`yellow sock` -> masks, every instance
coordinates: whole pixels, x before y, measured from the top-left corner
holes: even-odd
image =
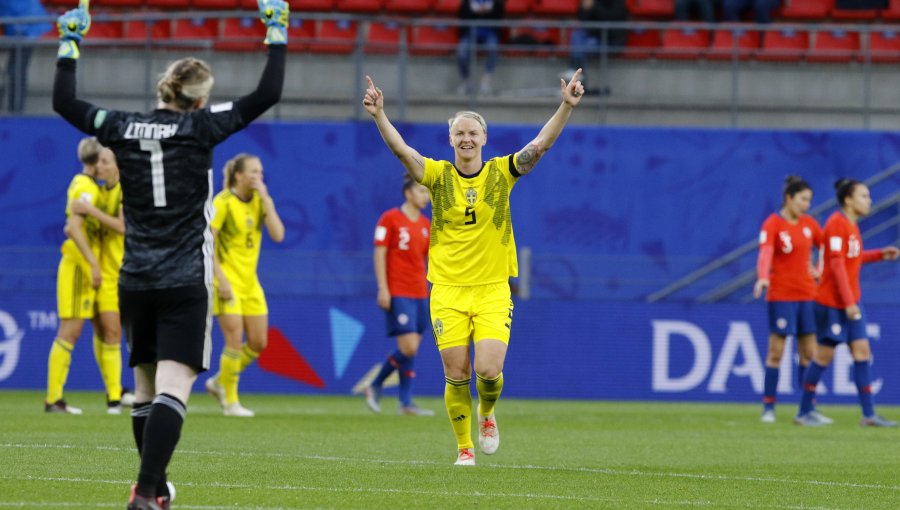
[[[240,358],[240,368],[241,372],[242,372],[259,357],[260,353],[253,350],[246,344],[243,344],[241,351]]]
[[[480,416],[490,416],[493,412],[496,402],[499,398],[502,391],[504,381],[502,371],[495,379],[485,379],[476,373],[476,386],[479,397],[479,412]]]
[[[226,405],[238,402],[238,385],[241,368],[240,351],[225,348],[222,353],[220,360],[219,382],[225,391]]]
[[[93,337],[93,350],[96,363],[102,374],[103,370],[103,362],[101,354],[102,345],[103,343],[101,338],[95,334]]]
[[[110,401],[117,401],[121,400],[122,388],[121,383],[122,373],[121,344],[109,344],[101,342],[100,351],[101,364],[99,364],[102,377],[106,388],[107,398]]]
[[[57,337],[54,341],[50,351],[48,363],[47,402],[52,404],[63,398],[63,389],[65,385],[68,374],[71,361],[71,355],[74,345]]]
[[[445,393],[444,395],[445,403],[454,433],[457,439],[458,449],[467,448],[473,448],[471,428],[471,421],[472,401],[470,389],[470,385],[471,379],[457,380],[446,378]]]

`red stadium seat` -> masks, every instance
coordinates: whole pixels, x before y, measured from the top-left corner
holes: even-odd
[[[869,50],[871,53],[871,62],[892,63],[900,62],[900,32],[893,30],[883,30],[869,33]]]
[[[266,33],[265,27],[257,17],[246,17],[242,18],[230,18],[224,20],[220,36],[214,44],[214,49],[222,51],[259,51],[263,46]]]
[[[307,11],[330,11],[334,10],[334,0],[288,0],[290,7],[291,13],[295,13]],[[243,9],[254,10],[258,10],[258,4],[257,0],[240,0],[240,5]]]
[[[191,0],[194,8],[201,9],[230,10],[239,8],[239,0]]]
[[[203,39],[212,40],[216,38],[218,34],[218,19],[192,18],[194,19],[184,19],[176,20],[173,32],[173,39],[180,40],[192,40]]]
[[[574,17],[578,9],[579,0],[534,0],[532,11],[536,16],[561,16]]]
[[[736,52],[738,58],[742,60],[750,58],[759,50],[760,44],[760,32],[738,28],[726,30],[724,29],[714,31],[710,52],[707,54],[707,58],[717,60],[729,60],[733,58]]]
[[[832,19],[837,20],[872,20],[877,19],[879,14],[878,10],[872,9],[857,10],[839,9],[835,8],[831,12]]]
[[[445,16],[450,15],[454,16],[458,14],[460,7],[461,0],[435,0],[433,5],[433,9],[436,14],[443,15]]]
[[[318,30],[316,39],[310,42],[309,49],[314,52],[329,53],[349,53],[353,52],[355,43],[357,38],[357,24],[355,21],[343,20],[324,20],[319,22]]]
[[[833,31],[825,31],[817,32],[814,36],[813,50],[808,57],[809,61],[830,62],[849,62],[847,61],[858,59],[860,55],[860,34],[857,32],[850,32],[843,30],[837,30]]]
[[[91,40],[100,39],[121,39],[124,35],[124,24],[121,22],[100,22],[92,21],[90,28],[90,34]]]
[[[310,43],[316,38],[316,23],[314,20],[304,19],[297,17],[291,17],[288,29],[288,52],[305,51],[309,48]]]
[[[805,31],[789,30],[777,30],[775,31],[766,31],[763,36],[763,44],[762,49],[757,55],[757,60],[774,61],[797,61],[803,59],[808,52],[809,46],[809,33]]]
[[[532,0],[507,0],[505,6],[504,15],[508,17],[519,17],[528,15],[532,10]]]
[[[627,0],[627,8],[632,15],[640,17],[663,17],[670,18],[674,16],[674,0]]]
[[[504,54],[511,56],[548,56],[559,50],[562,41],[560,29],[541,25],[517,27],[510,29],[509,37],[512,46],[504,51]]]
[[[150,7],[155,7],[167,9],[182,9],[186,10],[189,8],[190,0],[145,0],[146,5]]]
[[[145,2],[144,0],[94,0],[91,4],[92,8],[96,6],[131,7],[143,6]],[[71,6],[75,3],[70,0],[58,1],[60,0],[54,0],[51,4],[60,5],[66,5]],[[51,3],[45,2],[44,3],[49,5]]]
[[[409,14],[419,14],[429,12],[432,7],[432,0],[386,0],[384,7],[385,10],[392,13]]]
[[[780,17],[798,19],[817,19],[826,18],[834,3],[834,0],[784,0],[783,5],[779,13]]]
[[[623,58],[646,58],[654,56],[661,46],[661,35],[659,30],[653,29],[637,29],[628,31],[627,38],[626,47],[622,53]]]
[[[384,23],[378,22],[371,22],[368,27],[364,49],[365,53],[393,54],[399,51],[402,30],[400,25],[395,22],[388,22]]]
[[[154,21],[156,22],[132,21],[126,22],[124,34],[125,39],[130,40],[145,40],[149,37],[152,40],[170,39],[172,32],[172,23],[168,20]]]
[[[382,10],[384,4],[384,0],[336,0],[336,9],[341,12],[366,12],[373,13]]]
[[[888,7],[880,12],[880,16],[884,19],[900,19],[900,0],[889,0]]]
[[[414,55],[447,55],[454,52],[459,41],[459,33],[458,28],[454,26],[438,25],[430,26],[421,25],[413,27],[411,42],[410,53]]]
[[[709,31],[705,30],[687,27],[681,28],[669,29],[664,32],[662,38],[662,46],[657,55],[658,58],[669,59],[695,59],[701,57],[709,47],[710,37]]]

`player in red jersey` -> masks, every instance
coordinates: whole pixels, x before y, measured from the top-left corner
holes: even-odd
[[[779,212],[771,214],[763,223],[759,239],[759,253],[757,267],[758,278],[754,287],[754,297],[759,298],[767,287],[767,301],[770,333],[766,361],[762,422],[775,423],[775,406],[781,360],[783,355],[787,336],[792,335],[797,341],[797,349],[799,354],[798,381],[802,387],[803,373],[814,352],[816,333],[813,302],[817,292],[815,279],[818,274],[811,257],[813,247],[822,248],[822,232],[817,222],[807,214],[812,198],[812,189],[806,181],[796,176],[788,176],[785,180],[782,208]]]
[[[429,190],[406,174],[403,185],[404,203],[398,208],[394,208],[384,213],[379,220],[375,232],[374,266],[378,289],[377,303],[386,313],[387,335],[397,337],[397,349],[390,354],[373,381],[365,390],[367,407],[375,413],[381,413],[380,396],[384,380],[396,369],[399,375],[399,386],[400,414],[434,416],[434,411],[420,408],[412,403],[411,383],[414,377],[413,362],[421,341],[422,334],[430,325],[428,309],[428,289],[426,281],[426,261],[430,239],[430,221],[421,213],[430,201]]]
[[[871,353],[866,331],[865,313],[860,303],[859,272],[862,264],[885,260],[896,260],[900,254],[900,249],[894,246],[864,251],[857,220],[871,212],[871,199],[868,188],[858,181],[844,178],[836,182],[837,199],[841,209],[830,216],[824,227],[825,249],[825,265],[816,299],[815,309],[818,344],[814,358],[805,373],[800,409],[794,420],[798,425],[811,426],[825,425],[815,415],[814,398],[816,387],[824,371],[832,360],[836,345],[846,342],[854,361],[854,377],[863,414],[861,426],[896,427],[898,422],[885,419],[875,413],[871,390],[870,360]]]

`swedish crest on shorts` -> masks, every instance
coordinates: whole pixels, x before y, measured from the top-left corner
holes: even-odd
[[[433,326],[434,334],[437,336],[441,336],[443,332],[443,324],[441,320],[439,319],[435,319]]]
[[[466,201],[469,207],[473,207],[477,200],[477,191],[471,187],[466,190],[465,195]]]

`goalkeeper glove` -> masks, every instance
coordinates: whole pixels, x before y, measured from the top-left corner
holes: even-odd
[[[283,45],[287,43],[287,32],[289,13],[289,6],[284,0],[258,0],[260,16],[267,29],[265,41],[266,45],[275,44]]]
[[[89,11],[83,6],[78,8],[70,10],[59,17],[57,21],[57,25],[60,39],[60,44],[58,54],[58,58],[68,58],[77,59],[80,55],[79,45],[84,35],[88,32],[91,23]]]

